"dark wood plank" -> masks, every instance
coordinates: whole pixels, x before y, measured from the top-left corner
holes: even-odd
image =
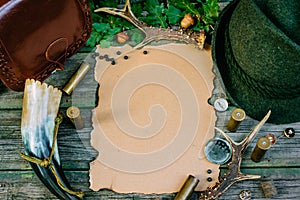
[[[0,179],[0,183],[7,186],[0,189],[11,193],[0,193],[0,197],[19,199],[29,198],[38,199],[56,199],[42,184],[33,173],[27,161],[22,160],[18,155],[23,149],[23,145],[21,139],[20,124],[21,110],[0,110],[0,128],[1,132],[0,137]],[[92,129],[92,125],[90,121],[92,113],[92,109],[81,109],[86,126],[83,130],[76,130],[73,126],[71,122],[66,119],[62,124],[59,133],[58,144],[63,168],[72,186],[77,189],[85,190],[87,199],[101,198],[102,199],[172,199],[173,195],[157,195],[125,194],[118,194],[106,190],[98,192],[93,192],[88,189],[89,185],[88,170],[89,172],[89,162],[97,156],[97,152],[94,151],[89,142]],[[292,139],[281,138],[267,153],[264,160],[256,164],[250,160],[250,154],[256,142],[251,144],[245,155],[242,166],[242,172],[261,175],[269,178],[273,178],[279,193],[276,198],[285,199],[293,199],[300,196],[296,191],[299,191],[300,186],[299,151],[300,147],[298,134]],[[243,189],[250,189],[255,199],[263,198],[263,195],[259,180],[255,181],[246,181],[236,184],[225,193],[220,199],[237,199],[239,192]],[[246,118],[241,125],[236,133],[227,133],[233,138],[238,141],[244,138],[253,127],[257,124],[256,120]],[[280,135],[282,131],[287,125],[280,125],[266,124],[256,138],[269,132]],[[230,111],[223,113],[217,113],[219,119],[216,124],[224,130],[230,114]],[[293,124],[297,132],[299,131],[299,124]],[[66,109],[62,108],[61,111],[64,113]],[[227,168],[224,165],[222,169]],[[192,197],[197,197],[197,194]]]
[[[83,119],[85,122],[85,127],[81,130],[76,130],[71,122],[65,117],[63,122],[60,127],[59,131],[58,140],[59,151],[64,168],[65,166],[68,169],[82,169],[89,170],[89,162],[95,158],[97,154],[90,145],[90,134],[92,129],[91,120],[91,109],[81,109]],[[0,162],[0,170],[15,170],[22,169],[26,170],[31,169],[30,165],[25,161],[21,159],[19,155],[23,150],[23,146],[21,134],[21,110],[0,110]],[[65,114],[65,109],[62,109],[61,112]]]
[[[299,175],[299,168],[256,168],[254,169],[245,169],[243,172],[253,174],[261,174],[267,179],[273,179],[274,185],[277,190],[278,194],[271,199],[298,199],[300,195],[296,190],[300,186]],[[238,196],[241,190],[247,189],[251,191],[253,199],[265,199],[264,193],[263,193],[261,185],[262,180],[255,180],[251,181],[243,181],[236,184],[231,187],[220,199],[238,199]]]
[[[42,184],[37,177],[32,171],[5,171],[7,172],[0,171],[0,199],[58,199],[50,193]],[[300,183],[299,181],[300,177],[299,168],[278,168],[274,169],[256,168],[254,169],[245,169],[245,173],[258,174],[264,174],[265,178],[273,179],[274,185],[279,193],[272,199],[297,199],[300,195]],[[119,194],[105,189],[97,192],[92,191],[89,189],[88,178],[88,172],[84,171],[65,171],[68,180],[75,190],[82,190],[85,194],[85,199],[154,199],[158,200],[163,199],[172,199],[176,194],[152,194],[148,195],[142,194]],[[239,192],[245,189],[247,189],[251,191],[253,199],[265,199],[261,185],[262,180],[254,180],[252,181],[246,181],[240,182],[232,186],[225,194],[221,196],[220,200],[233,199],[238,199]],[[199,193],[194,193],[191,199],[197,199]]]
[[[276,125],[276,124],[267,123],[263,126],[253,142],[251,143],[246,152],[243,161],[242,166],[249,167],[258,167],[256,166],[264,167],[293,166],[300,167],[299,159],[300,151],[299,153],[300,137],[298,133],[295,137],[289,139],[285,137],[281,137],[281,138],[277,140],[276,144],[271,147],[267,152],[264,158],[261,162],[257,163],[251,161],[250,157],[251,153],[255,146],[256,142],[258,138],[264,136],[268,133],[274,134],[278,137],[282,135],[284,130],[289,127],[293,127],[295,129],[296,133],[300,132],[300,122],[297,123]],[[228,132],[226,128],[227,124],[229,120],[232,108],[229,108],[228,111],[220,113],[221,112],[216,112],[218,119],[216,123],[216,126],[224,131],[232,138],[237,142],[243,140],[257,124],[259,122],[248,117],[243,121],[236,132]],[[216,136],[220,135],[217,131]]]
[[[80,130],[76,130],[71,122],[66,117],[61,125],[59,131],[58,142],[60,155],[64,166],[68,169],[89,169],[89,162],[95,158],[97,154],[90,145],[90,134],[93,128],[91,123],[92,109],[81,109],[82,115],[86,125],[84,129]],[[9,169],[30,169],[30,166],[19,157],[19,153],[23,151],[20,126],[21,110],[0,110],[0,127],[1,131],[0,138],[0,159],[4,162],[0,162],[0,170]],[[300,136],[298,133],[293,139],[288,139],[284,137],[278,140],[276,144],[269,150],[262,161],[258,163],[252,162],[250,158],[250,155],[255,145],[256,140],[250,145],[244,157],[242,165],[244,167],[279,167],[283,166],[290,167],[300,167],[300,161],[299,157],[300,153]],[[258,122],[247,117],[241,125],[236,133],[228,133],[234,140],[239,141],[243,139],[256,124]],[[280,135],[282,131],[287,125],[280,125],[266,124],[256,138],[256,139],[270,132]],[[297,132],[300,132],[300,125],[298,123],[293,125]],[[226,130],[225,126],[221,125],[217,122],[218,127]],[[66,109],[62,108],[60,112],[65,113]],[[222,113],[223,116],[226,113]],[[219,117],[219,119],[224,119]]]

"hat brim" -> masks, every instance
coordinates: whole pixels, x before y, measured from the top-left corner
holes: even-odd
[[[230,3],[220,14],[219,19],[214,31],[212,42],[212,54],[215,68],[221,76],[223,83],[225,87],[225,91],[230,101],[237,106],[245,110],[246,114],[251,117],[258,120],[262,119],[270,109],[272,113],[268,121],[269,122],[277,124],[283,124],[296,122],[300,121],[300,97],[289,98],[288,96],[285,98],[268,97],[262,93],[261,88],[255,88],[255,86],[250,84],[246,84],[237,71],[244,73],[236,61],[230,45],[230,38],[228,28],[232,14],[239,3],[239,0],[237,0]]]

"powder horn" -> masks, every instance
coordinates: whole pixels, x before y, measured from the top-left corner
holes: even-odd
[[[62,122],[62,116],[58,115],[59,106],[61,98],[62,92],[56,88],[55,88],[44,83],[42,84],[38,81],[26,79],[23,104],[21,127],[22,139],[24,146],[24,153],[21,153],[21,157],[30,162],[32,168],[39,178],[49,190],[59,198],[62,199],[80,199],[84,196],[82,192],[76,192],[72,190],[62,170],[57,145],[57,136],[59,124]]]

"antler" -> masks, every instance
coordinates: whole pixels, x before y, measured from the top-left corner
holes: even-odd
[[[150,42],[162,40],[172,40],[181,41],[189,44],[193,44],[193,45],[198,48],[202,50],[203,46],[201,39],[201,34],[200,32],[198,33],[181,29],[177,30],[175,30],[168,28],[162,28],[152,27],[137,19],[131,10],[130,0],[126,0],[125,7],[122,9],[113,8],[107,7],[100,8],[95,10],[95,12],[106,12],[106,13],[119,16],[127,20],[137,27],[139,29],[145,34],[145,37],[143,41],[134,48],[141,48],[146,45],[150,43]]]
[[[255,175],[250,175],[241,173],[240,168],[241,163],[242,161],[243,155],[249,145],[254,139],[257,134],[269,117],[271,113],[271,111],[269,111],[266,115],[256,126],[247,136],[244,140],[239,143],[237,143],[234,141],[226,134],[221,130],[218,128],[214,128],[217,130],[221,133],[230,144],[232,149],[233,153],[231,161],[228,165],[228,173],[223,175],[220,180],[220,182],[213,186],[208,188],[207,189],[200,197],[199,200],[206,199],[216,199],[224,193],[230,186],[239,181],[246,180],[254,179],[258,179],[262,177],[261,176]]]

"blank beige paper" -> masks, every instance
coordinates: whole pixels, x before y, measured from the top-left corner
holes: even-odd
[[[91,144],[99,153],[98,157],[90,163],[90,186],[92,190],[97,191],[104,188],[113,190],[120,193],[169,193],[178,191],[189,174],[199,177],[200,182],[196,190],[205,190],[207,186],[214,185],[218,178],[219,172],[219,165],[210,163],[204,156],[204,148],[209,139],[214,138],[214,127],[216,119],[214,108],[207,103],[212,91],[214,75],[212,71],[213,66],[209,52],[202,50],[198,50],[191,46],[184,44],[166,44],[158,46],[148,46],[141,49],[134,49],[130,46],[114,47],[103,49],[98,46],[96,51],[100,54],[96,57],[95,78],[100,84],[98,93],[99,97],[98,105],[93,111],[93,130],[91,134]],[[207,173],[208,168],[213,172],[211,174]],[[213,181],[206,181],[210,176]]]

